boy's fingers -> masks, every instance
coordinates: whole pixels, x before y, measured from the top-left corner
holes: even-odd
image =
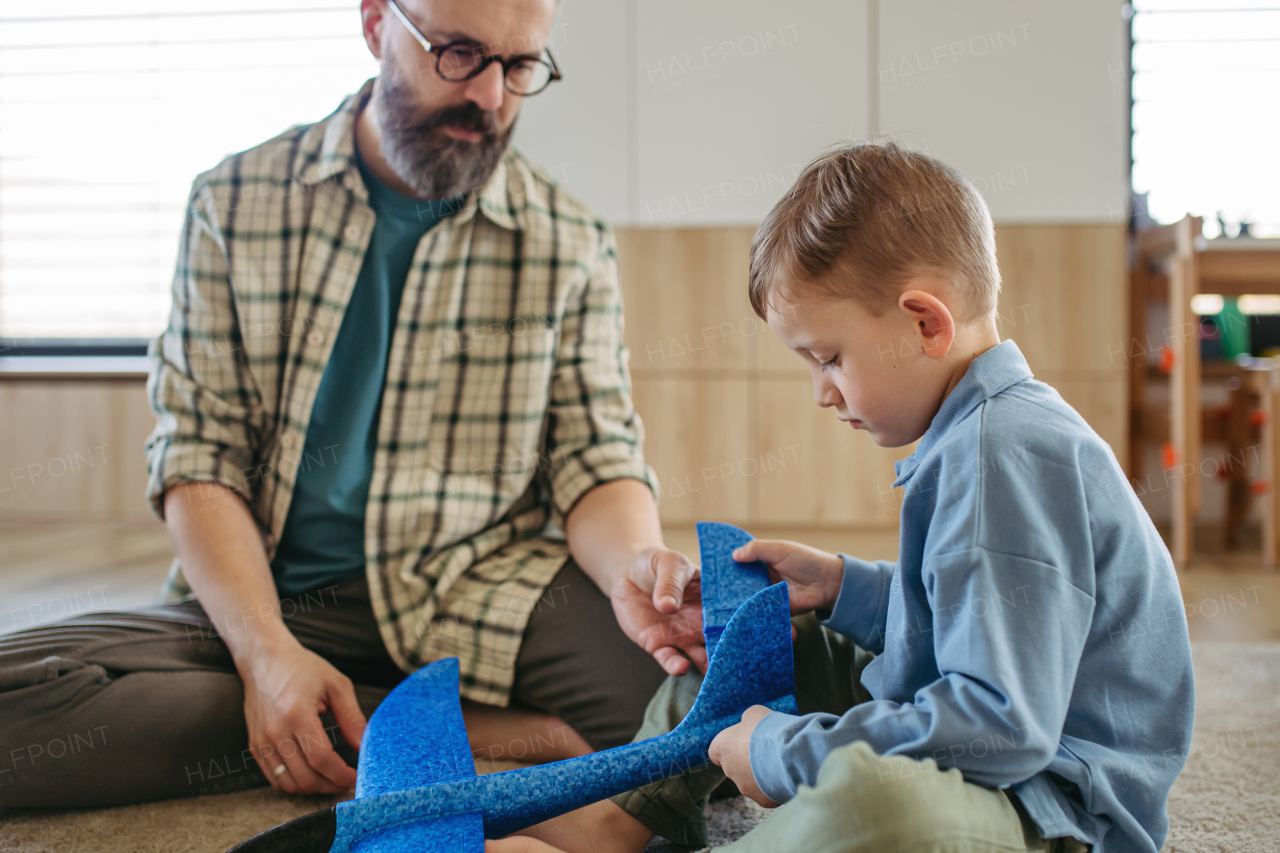
[[[708,756],[711,762],[719,767],[722,763],[721,757],[724,735],[723,731],[716,735],[708,748]]]
[[[761,561],[772,564],[779,562],[794,551],[794,543],[780,540],[752,540],[733,552],[733,559],[739,562]]]

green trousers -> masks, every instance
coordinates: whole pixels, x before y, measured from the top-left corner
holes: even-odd
[[[860,850],[881,853],[965,853],[981,851],[1036,851],[1040,853],[1078,853],[1089,848],[1073,838],[1043,840],[1015,796],[965,781],[959,769],[940,770],[934,760],[877,756],[865,742],[855,742],[831,752],[822,764],[814,787],[802,786],[797,795],[741,839],[721,849],[729,853],[776,853],[795,850],[807,853],[852,853]],[[872,698],[860,682],[862,669],[875,657],[844,636],[822,627],[811,614],[792,620],[798,634],[794,643],[796,699],[801,714],[824,712],[839,714]],[[726,779],[720,768],[710,764],[617,796],[613,801],[657,834],[675,843],[699,847],[708,843],[704,810],[712,792]],[[636,741],[672,731],[692,706],[703,677],[693,669],[683,677],[667,679],[651,701]]]

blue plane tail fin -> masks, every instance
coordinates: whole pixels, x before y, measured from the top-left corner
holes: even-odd
[[[477,775],[459,703],[459,665],[457,657],[436,661],[416,671],[386,697],[369,720],[360,749],[356,798],[364,798]],[[358,853],[401,853],[408,850],[449,850],[458,853],[480,853],[483,848],[483,817],[479,811],[440,818],[427,818],[397,823],[364,836],[351,848]]]
[[[356,795],[360,798],[476,775],[459,701],[459,667],[457,657],[434,662],[416,671],[385,698],[369,720],[360,749]]]
[[[760,704],[785,713],[796,713],[794,698],[794,672],[791,642],[789,598],[785,581],[759,591],[745,602],[729,620],[724,630],[693,707],[678,728],[691,728],[742,713],[748,706]]]
[[[744,563],[736,561],[731,556],[735,550],[753,539],[749,533],[733,525],[713,522],[698,522],[696,528],[700,548],[703,628],[708,656],[713,657],[729,620],[741,605],[753,595],[769,586],[768,566],[759,561]]]

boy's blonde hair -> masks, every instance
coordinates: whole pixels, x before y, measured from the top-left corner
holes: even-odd
[[[756,231],[751,249],[749,288],[750,303],[761,318],[766,320],[769,300],[781,283],[794,281],[819,288],[834,296],[856,299],[871,315],[881,316],[895,305],[904,283],[913,276],[928,272],[946,276],[954,282],[961,305],[951,306],[959,323],[992,316],[1000,284],[992,221],[987,206],[975,188],[954,169],[934,159],[889,141],[843,145],[823,154],[810,163]]]

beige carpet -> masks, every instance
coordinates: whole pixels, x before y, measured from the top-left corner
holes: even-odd
[[[1165,850],[1169,853],[1266,853],[1280,852],[1280,644],[1198,643],[1195,648],[1198,699],[1196,732],[1192,755],[1170,798],[1171,831]],[[9,813],[0,818],[0,851],[19,853],[118,851],[142,853],[219,853],[257,832],[333,802],[332,798],[299,799],[258,790],[104,810],[55,813]],[[714,804],[710,819],[713,843],[726,843],[759,822],[766,814],[751,803],[739,799]],[[650,848],[654,853],[678,849],[656,841]]]
[[[1280,644],[1194,643],[1197,702],[1196,726],[1192,749],[1186,768],[1171,792],[1168,806],[1171,824],[1166,853],[1275,853],[1280,850]]]

